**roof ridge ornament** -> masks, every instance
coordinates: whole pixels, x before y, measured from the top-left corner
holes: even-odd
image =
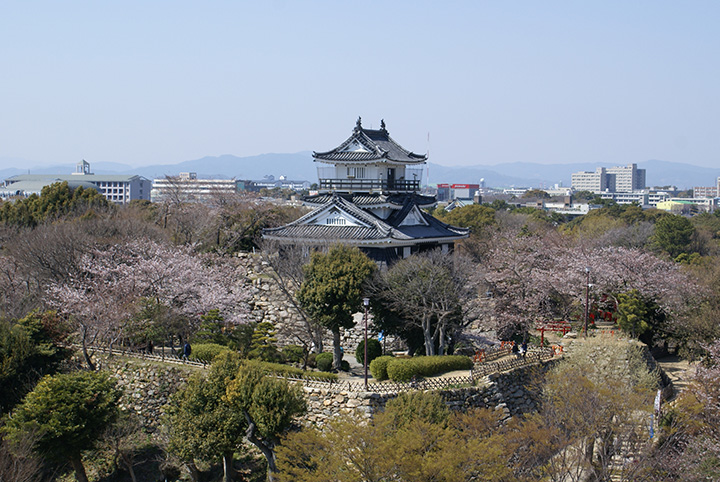
[[[362,130],[361,117],[359,116],[357,120],[355,130],[358,131]]]
[[[385,133],[387,133],[386,125],[385,124],[384,119],[381,119],[380,128],[381,131]]]

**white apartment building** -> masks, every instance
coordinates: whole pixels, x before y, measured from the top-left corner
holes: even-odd
[[[609,192],[601,193],[600,196],[603,199],[610,199],[619,204],[629,204],[636,203],[644,208],[655,207],[659,204],[667,201],[671,199],[671,194],[665,191],[645,190],[631,193],[615,192]]]
[[[71,185],[80,185],[94,188],[109,201],[118,204],[126,204],[133,200],[150,200],[150,180],[137,175],[101,175],[93,174],[90,170],[90,165],[87,161],[83,160],[76,165],[76,172],[69,175],[45,174],[29,174],[13,176],[5,180],[5,192],[11,192],[16,196],[28,196],[34,193],[39,195],[42,188],[57,182],[67,181]]]
[[[716,182],[716,186],[706,187],[693,187],[693,194],[694,198],[709,198],[720,197],[720,177],[718,177]]]
[[[637,164],[631,164],[627,166],[618,166],[610,168],[598,167],[595,172],[587,171],[576,172],[571,175],[571,186],[576,191],[588,191],[596,193],[610,192],[629,193],[644,190],[646,181],[646,169],[637,169]]]
[[[571,175],[571,187],[576,191],[589,191],[595,193],[604,192],[607,188],[607,173],[605,168],[599,167],[595,172],[589,171],[584,171],[573,173]]]
[[[233,179],[198,179],[196,173],[192,172],[179,173],[179,176],[170,176],[153,180],[151,194],[151,202],[158,202],[173,201],[178,202],[206,202],[219,195],[233,194],[237,192],[237,181]]]
[[[643,207],[649,207],[649,193],[642,191],[644,192],[604,192],[599,195],[603,199],[609,199],[614,201],[619,204],[631,204],[636,203]]]
[[[630,192],[641,191],[645,189],[646,179],[646,169],[637,169],[637,164],[634,163],[629,165],[613,167],[607,169],[608,179],[608,189],[617,192]],[[614,186],[610,185],[614,182]]]

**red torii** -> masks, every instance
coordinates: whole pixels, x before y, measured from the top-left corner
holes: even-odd
[[[544,334],[546,330],[553,332],[562,332],[563,336],[568,332],[571,331],[571,327],[570,322],[566,321],[552,321],[548,322],[536,321],[535,325],[536,329],[541,332],[541,341],[540,345],[544,347]]]

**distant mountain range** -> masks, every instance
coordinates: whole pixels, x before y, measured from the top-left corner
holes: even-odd
[[[181,162],[176,164],[154,165],[134,168],[120,163],[91,163],[91,170],[97,174],[136,174],[151,179],[174,175],[183,172],[196,172],[200,178],[229,178],[259,180],[268,175],[284,176],[292,180],[317,181],[316,165],[312,160],[311,151],[294,153],[274,153],[245,157],[225,155]],[[428,163],[423,183],[429,178],[430,184],[445,183],[479,183],[483,178],[487,187],[551,187],[556,184],[570,187],[571,173],[581,171],[595,171],[598,165],[590,163],[555,164],[515,163],[454,167]],[[687,189],[697,186],[713,186],[720,175],[720,168],[705,168],[683,163],[651,160],[637,163],[639,168],[646,168],[648,186],[659,186],[674,185],[681,189]],[[0,176],[3,180],[9,177],[30,172],[34,174],[68,174],[75,171],[75,165],[66,164],[29,169],[0,169]],[[3,164],[29,165],[29,162],[18,159],[0,159]],[[612,167],[617,164],[608,164],[603,167]]]

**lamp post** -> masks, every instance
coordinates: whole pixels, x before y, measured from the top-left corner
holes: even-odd
[[[368,316],[369,298],[363,298],[364,314],[364,377],[364,387],[367,392],[368,386],[368,370],[367,355],[368,351],[367,340],[367,322]]]
[[[585,305],[584,328],[584,336],[587,337],[588,324],[589,310],[589,288],[590,284],[589,282],[590,268],[586,266],[585,270],[586,274],[586,296]]]

